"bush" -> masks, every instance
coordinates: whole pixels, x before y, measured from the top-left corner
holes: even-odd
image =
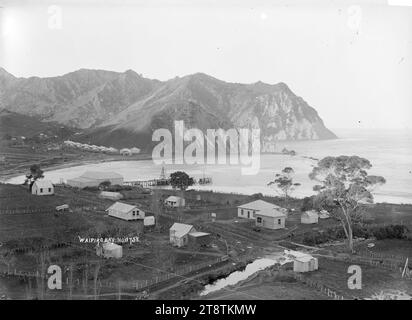
[[[359,225],[353,225],[353,238],[366,238],[374,237],[378,240],[391,239],[408,239],[408,233],[409,231],[407,227],[402,225],[392,225],[381,227],[370,227]],[[342,227],[334,227],[326,230],[322,232],[314,232],[310,231],[303,234],[303,238],[302,242],[306,245],[316,245],[328,242],[329,241],[341,240],[347,238]]]
[[[409,231],[407,227],[403,225],[389,225],[389,226],[370,228],[370,232],[377,240],[390,239],[406,239],[408,231]]]

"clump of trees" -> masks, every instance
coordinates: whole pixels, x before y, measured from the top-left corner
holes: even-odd
[[[173,188],[176,189],[176,188],[185,191],[190,185],[191,187],[194,183],[194,179],[191,177],[186,173],[182,171],[176,171],[170,175],[170,183]]]
[[[366,225],[361,225],[357,224],[353,226],[353,236],[357,238],[364,238],[366,239],[374,237],[378,240],[393,239],[398,239],[403,240],[407,239],[407,235],[410,230],[404,225],[396,225],[380,226],[370,227]],[[341,240],[347,237],[346,236],[342,228],[341,227],[337,228],[330,228],[321,232],[313,232],[313,231],[303,234],[302,242],[306,245],[318,245],[330,241]]]
[[[275,174],[275,178],[274,180],[269,182],[268,185],[274,187],[276,191],[284,197],[285,201],[286,202],[287,202],[289,198],[291,193],[299,186],[302,184],[298,183],[295,183],[293,179],[294,179],[294,173],[295,175],[293,168],[289,167],[285,167],[280,173]]]
[[[372,190],[378,186],[386,182],[384,178],[380,176],[369,175],[367,170],[371,169],[372,165],[367,159],[356,156],[340,156],[336,157],[327,157],[320,160],[308,177],[320,184],[314,186],[314,191],[318,192],[314,199],[314,203],[317,208],[324,209],[330,213],[332,217],[340,221],[342,227],[348,242],[348,248],[353,254],[353,226],[360,222],[365,211],[365,204],[369,204],[373,203],[373,199]]]
[[[44,173],[43,171],[38,164],[34,164],[30,167],[30,171],[27,175],[26,173],[26,178],[23,184],[25,185],[29,185],[29,189],[31,193],[32,187],[33,185],[36,180],[44,178]]]

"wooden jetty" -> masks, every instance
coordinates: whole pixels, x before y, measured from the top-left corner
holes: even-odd
[[[143,180],[127,181],[123,182],[123,185],[132,186],[151,187],[161,186],[165,186],[170,185],[170,179],[152,179],[150,180]]]

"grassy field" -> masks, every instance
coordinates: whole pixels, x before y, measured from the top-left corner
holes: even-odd
[[[314,272],[307,273],[306,276],[311,279],[320,282],[326,286],[339,292],[348,297],[369,298],[374,294],[381,292],[383,290],[388,290],[393,289],[402,290],[410,293],[412,290],[412,281],[401,279],[398,271],[390,271],[380,268],[362,264],[360,265],[362,272],[362,289],[358,290],[352,290],[348,288],[347,282],[350,275],[348,272],[348,267],[354,264],[349,262],[334,261],[326,258],[319,258],[319,270]]]
[[[207,296],[207,300],[324,300],[325,296],[318,292],[317,292],[301,283],[294,281],[275,281],[268,283],[260,283],[257,281],[252,281],[252,283],[248,283],[248,285],[222,290],[217,293],[211,294]]]
[[[187,208],[182,211],[164,209],[158,220],[161,227],[157,230],[149,229],[143,230],[142,224],[128,222],[108,217],[105,211],[114,201],[97,198],[99,191],[90,191],[60,186],[56,186],[55,195],[42,197],[31,195],[25,187],[21,186],[0,184],[0,210],[27,210],[36,209],[45,212],[35,213],[0,214],[0,256],[11,248],[29,246],[41,239],[53,242],[65,241],[70,242],[72,246],[47,250],[48,261],[66,266],[72,264],[79,266],[74,275],[81,277],[87,263],[91,270],[97,262],[100,266],[99,278],[112,281],[123,280],[129,281],[151,279],[165,272],[174,272],[186,266],[208,261],[229,252],[234,259],[252,257],[271,249],[277,248],[278,241],[283,237],[288,237],[291,232],[295,234],[325,229],[337,224],[333,219],[322,220],[316,225],[300,225],[299,200],[290,201],[289,206],[297,210],[288,216],[285,230],[254,230],[254,221],[238,218],[236,204],[240,202],[253,201],[254,197],[209,193],[187,192]],[[411,292],[409,284],[399,280],[396,275],[386,270],[363,266],[364,288],[359,292],[354,293],[347,288],[347,271],[348,263],[333,261],[321,258],[319,270],[307,276],[349,296],[368,297],[380,290],[398,288]],[[258,283],[251,282],[232,291],[218,293],[212,299],[245,299],[248,295],[266,299],[325,299],[323,295],[296,281],[278,281]],[[175,249],[169,243],[169,227],[176,221],[193,224],[198,230],[212,233],[212,247],[193,250],[189,248]],[[79,237],[106,236],[139,236],[140,242],[124,246],[124,258],[116,261],[99,259],[94,253],[94,244],[79,244]],[[412,206],[392,205],[377,205],[369,208],[370,222],[379,223],[410,221]],[[31,271],[40,268],[39,249],[15,255],[12,260],[13,266],[20,269]],[[385,253],[411,255],[412,250],[409,242],[398,240],[376,241],[375,251]],[[124,202],[140,205],[150,216],[152,201],[151,195],[141,194],[137,189],[128,193],[128,198]],[[56,206],[68,203],[72,211],[57,215],[53,211]],[[210,212],[217,213],[216,221],[212,221]],[[173,192],[162,190],[163,197]],[[277,203],[278,199],[270,198],[271,203]],[[197,194],[201,194],[201,201],[198,200]],[[163,296],[169,297],[166,291]]]

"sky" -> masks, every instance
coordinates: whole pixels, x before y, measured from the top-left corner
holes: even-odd
[[[113,70],[122,72],[131,68],[146,77],[165,80],[198,72],[203,72],[228,82],[252,83],[258,81],[272,83],[285,82],[292,90],[316,109],[328,128],[412,128],[412,7],[390,6],[384,1],[333,1],[268,1],[200,0],[116,1],[78,0],[70,1],[23,0],[0,1],[0,66],[17,77],[39,76],[43,77],[60,75],[82,68]]]

